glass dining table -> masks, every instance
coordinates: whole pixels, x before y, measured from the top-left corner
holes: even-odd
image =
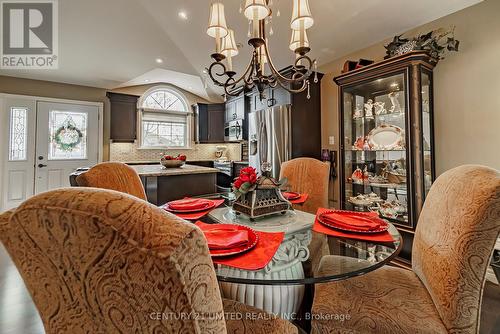
[[[206,223],[224,223],[244,225],[261,232],[284,232],[284,238],[272,259],[262,270],[244,270],[220,264],[214,265],[223,297],[241,302],[281,316],[289,320],[295,320],[300,312],[307,312],[310,307],[314,284],[338,281],[369,273],[385,265],[397,256],[402,246],[402,237],[390,222],[388,231],[392,237],[393,242],[375,242],[330,236],[313,230],[315,215],[301,211],[299,206],[282,214],[277,214],[253,221],[243,215],[239,215],[232,209],[233,193],[215,193],[196,197],[212,199],[224,199],[224,204],[213,210],[200,220]]]

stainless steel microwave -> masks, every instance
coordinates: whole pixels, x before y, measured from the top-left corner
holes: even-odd
[[[225,124],[225,141],[241,141],[243,136],[242,120],[237,120],[235,121],[231,121]]]

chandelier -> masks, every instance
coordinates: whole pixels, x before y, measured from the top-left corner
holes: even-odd
[[[264,90],[268,87],[275,87],[279,85],[291,93],[300,93],[307,89],[309,98],[310,77],[314,67],[315,72],[317,65],[316,60],[311,60],[307,54],[310,50],[307,34],[307,30],[313,26],[314,22],[307,0],[293,0],[292,18],[290,23],[291,33],[290,50],[295,53],[295,62],[284,71],[279,71],[273,63],[270,53],[268,40],[265,33],[269,30],[272,35],[272,27],[268,29],[273,15],[271,7],[273,0],[246,0],[244,7],[239,7],[249,21],[249,37],[248,44],[253,47],[252,56],[250,62],[239,78],[233,68],[233,58],[239,53],[235,38],[234,31],[228,28],[226,22],[223,3],[217,2],[211,4],[209,23],[207,30],[207,34],[215,39],[215,52],[211,56],[214,61],[206,70],[214,84],[224,88],[226,95],[237,96],[246,88],[250,90],[257,86],[261,99],[265,98]],[[314,82],[318,82],[317,74],[315,74]],[[277,16],[281,15],[278,10]]]

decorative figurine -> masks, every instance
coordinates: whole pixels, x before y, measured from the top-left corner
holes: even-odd
[[[353,173],[351,177],[354,183],[363,183],[363,172],[358,165],[356,169]]]
[[[368,102],[364,104],[365,118],[369,119],[373,119],[373,100],[370,99],[367,101]]]
[[[353,149],[358,150],[362,150],[364,149],[365,139],[363,136],[358,136],[353,146]]]
[[[387,112],[387,110],[385,108],[385,103],[383,102],[375,102],[374,105],[374,111],[376,115],[386,114]]]
[[[398,99],[399,95],[399,92],[395,91],[397,92],[392,92],[388,95],[392,105],[389,111],[391,113],[400,113],[402,112],[400,104]]]
[[[371,149],[367,135],[364,139],[363,150],[367,151],[371,150]]]
[[[359,119],[363,117],[363,111],[361,105],[358,104],[355,109],[353,116],[353,119]]]

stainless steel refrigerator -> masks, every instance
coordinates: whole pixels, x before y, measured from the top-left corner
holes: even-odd
[[[271,163],[273,177],[278,178],[280,172],[281,164],[291,158],[292,147],[291,124],[291,105],[283,105],[259,111],[251,112],[249,116],[248,132],[249,136],[249,165],[257,169],[260,174],[262,163],[267,162]]]

